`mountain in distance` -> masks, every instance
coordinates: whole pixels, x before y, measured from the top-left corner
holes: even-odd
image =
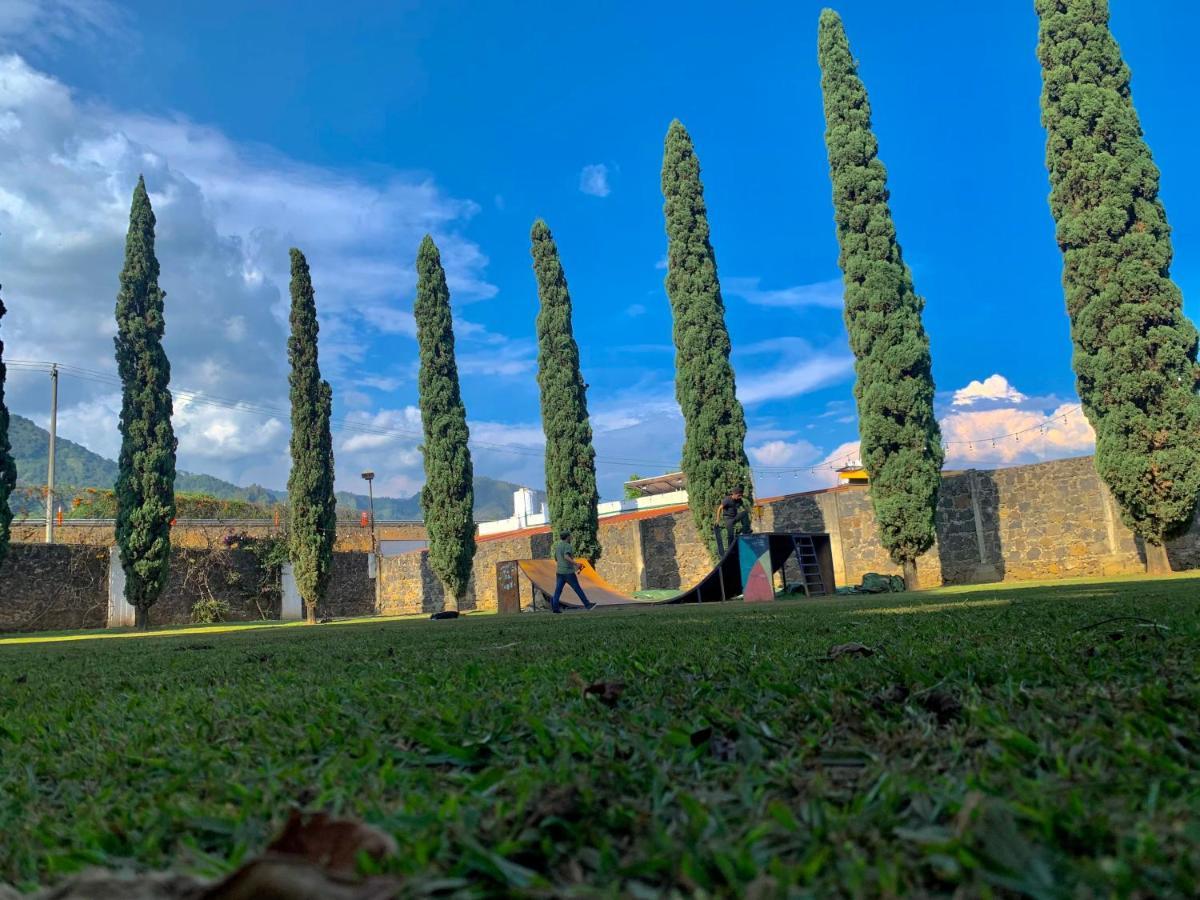
[[[56,442],[56,488],[63,491],[93,488],[111,490],[117,478],[118,464],[76,443],[58,436]],[[18,472],[18,486],[33,487],[43,486],[46,481],[49,436],[47,431],[25,417],[14,414],[10,417],[9,437]],[[286,503],[286,492],[253,485],[242,487],[210,475],[177,471],[175,486],[178,492],[204,494],[227,500],[243,500],[264,506]],[[475,476],[475,520],[487,521],[513,516],[513,493],[520,485],[484,476]],[[377,521],[422,519],[418,494],[407,498],[375,497],[374,504]],[[336,495],[339,513],[357,518],[359,513],[370,508],[368,495],[339,491]],[[23,499],[14,494],[11,505],[15,513],[42,514],[42,498],[29,492]]]

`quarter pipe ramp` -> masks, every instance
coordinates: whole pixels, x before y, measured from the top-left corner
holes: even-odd
[[[599,606],[667,605],[698,602],[718,602],[742,597],[746,584],[753,574],[756,563],[763,571],[769,563],[771,576],[785,568],[789,560],[796,559],[793,575],[798,574],[806,596],[820,596],[834,593],[834,577],[829,537],[825,534],[770,533],[742,536],[725,554],[709,573],[693,586],[672,597],[659,600],[645,600],[629,596],[604,579],[590,564],[584,562],[578,576],[580,584],[590,601]],[[548,597],[552,596],[556,585],[556,566],[552,559],[535,559],[500,563],[498,568],[515,566],[533,588]],[[582,604],[570,587],[564,589],[560,602],[566,607],[582,608]],[[498,580],[504,579],[504,573],[498,571]]]

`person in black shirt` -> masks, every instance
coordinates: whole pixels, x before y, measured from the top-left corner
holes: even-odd
[[[743,534],[751,534],[752,530],[748,509],[743,499],[744,490],[741,486],[737,486],[723,498],[717,509],[717,524],[724,528],[726,539],[726,550],[733,545],[736,525],[741,524]]]

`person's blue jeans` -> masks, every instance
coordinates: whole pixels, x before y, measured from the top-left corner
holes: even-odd
[[[570,586],[582,601],[585,607],[590,607],[591,605],[579,583],[577,575],[574,573],[563,574],[558,572],[556,580],[556,588],[553,596],[551,602],[552,609],[556,612],[560,610],[560,599],[564,586]]]

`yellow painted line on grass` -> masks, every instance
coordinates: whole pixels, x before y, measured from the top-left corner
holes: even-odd
[[[864,608],[846,612],[846,615],[852,615],[856,616],[877,614],[882,615],[898,615],[939,612],[956,609],[1005,606],[1012,605],[1014,601],[1007,599],[990,599],[992,600],[960,601],[955,601],[943,603],[932,603],[880,608]]]

